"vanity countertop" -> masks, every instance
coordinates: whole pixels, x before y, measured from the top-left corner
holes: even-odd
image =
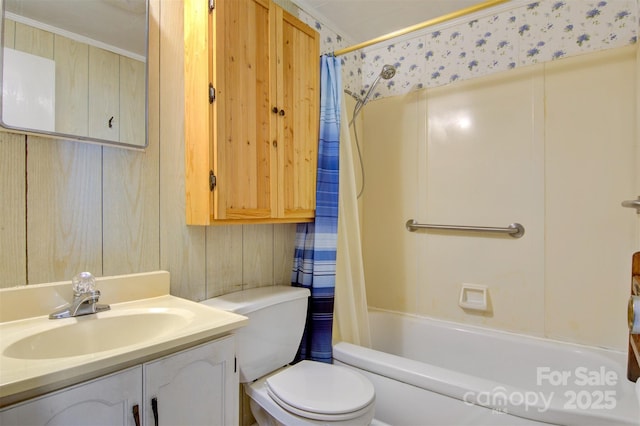
[[[160,271],[150,273],[98,278],[96,287],[103,293],[99,303],[110,304],[111,310],[86,316],[49,320],[48,315],[72,297],[71,282],[24,286],[0,290],[0,407],[132,366],[227,334],[247,323],[247,317],[216,309],[169,294],[169,272]]]

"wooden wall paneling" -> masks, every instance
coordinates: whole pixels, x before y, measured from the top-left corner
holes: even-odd
[[[285,285],[290,285],[292,272],[295,243],[295,239],[297,224],[276,224],[274,227],[273,262],[274,284]]]
[[[54,37],[52,33],[20,23],[14,23],[14,46],[16,50],[50,59],[54,59]],[[21,196],[17,194],[11,194],[9,199],[13,200],[15,195],[19,197],[15,199],[23,205],[20,221],[24,233],[21,244],[20,252],[24,254],[24,265],[21,264],[23,279],[15,284],[27,284],[29,279],[27,272],[27,240],[26,225],[27,221],[26,210],[26,178],[26,135],[20,135],[18,136],[22,143],[22,153],[12,158],[17,158],[21,165],[21,169],[19,173],[11,177],[18,179],[23,182],[23,192]],[[9,204],[13,205],[13,201]]]
[[[3,20],[4,43],[5,47],[14,48],[15,25],[15,21],[7,19]]]
[[[119,82],[120,78],[119,55],[93,46],[89,46],[88,88],[89,102],[88,132],[89,136],[112,141],[119,141],[120,118],[119,109]]]
[[[104,236],[103,241],[103,253],[104,275],[114,275],[150,271],[160,269],[159,250],[159,183],[157,130],[155,130],[156,140],[145,152],[126,150],[120,148],[104,147],[103,164],[103,200],[104,204],[103,215]]]
[[[104,275],[113,275],[148,271],[160,269],[159,249],[160,245],[159,214],[159,43],[158,13],[159,1],[151,1],[150,10],[149,35],[149,76],[148,80],[149,92],[149,116],[148,133],[149,145],[144,152],[105,147],[103,151],[103,199],[104,205],[103,222],[104,230],[103,253]],[[125,92],[141,94],[144,108],[144,64],[132,59],[121,57],[121,78],[125,86],[130,86]],[[122,111],[121,132],[128,132],[132,136],[140,130],[134,129],[136,123],[127,124],[127,117],[134,115],[130,112]],[[128,74],[142,64],[142,82],[137,73],[133,78]]]
[[[26,284],[26,231],[25,212],[26,208],[25,165],[25,135],[0,132],[0,193],[2,197],[0,205],[0,288]]]
[[[39,29],[20,23],[15,23],[15,49],[24,52],[50,59],[53,59],[54,49],[54,37],[53,33]]]
[[[55,105],[56,115],[56,131],[61,133],[79,135],[88,135],[88,45],[77,42],[61,36],[56,35],[54,39],[55,47],[54,58],[56,65],[56,93],[65,95],[57,96]]]
[[[185,226],[185,163],[184,134],[184,73],[183,64],[184,52],[183,29],[183,1],[162,1],[159,15],[160,29],[160,95],[159,99],[160,119],[160,268],[171,272],[171,294],[193,300],[202,300],[205,295],[206,264],[205,259],[205,227]]]
[[[102,275],[102,150],[101,146],[65,141],[59,141],[31,136],[27,140],[27,203],[28,207],[27,218],[28,283],[37,283],[68,280],[80,271],[89,271],[98,276]]]
[[[119,99],[120,103],[120,130],[119,141],[130,144],[143,145],[145,140],[144,129],[145,93],[145,64],[134,59],[120,56],[120,95]],[[155,42],[156,51],[158,45],[157,40]],[[154,86],[154,90],[158,90],[157,86]],[[152,47],[151,42],[148,46]],[[154,72],[158,72],[157,68]]]
[[[242,241],[243,251],[243,261],[242,265],[243,275],[243,289],[250,288],[259,287],[273,284],[273,232],[274,225],[270,224],[262,224],[260,225],[242,225],[243,229],[243,237]]]
[[[206,280],[206,298],[211,298],[216,296],[241,290],[243,281],[242,273],[243,271],[243,226],[235,225],[227,226],[211,226],[206,228],[207,277]]]

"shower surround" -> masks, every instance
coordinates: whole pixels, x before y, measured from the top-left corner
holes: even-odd
[[[640,189],[637,177],[639,144],[640,52],[637,44],[507,71],[484,77],[371,102],[363,112],[363,149],[367,186],[363,195],[363,253],[369,306],[596,346],[627,350],[626,309],[630,284],[631,256],[638,248],[638,214],[621,206],[621,201],[635,198]],[[516,221],[527,229],[523,238],[431,231],[408,232],[404,225],[409,218],[422,223],[502,227]],[[489,286],[489,311],[483,312],[465,310],[457,304],[463,283]]]

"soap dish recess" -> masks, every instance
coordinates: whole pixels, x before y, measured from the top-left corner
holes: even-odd
[[[488,311],[488,288],[486,285],[468,284],[464,283],[461,287],[459,299],[459,306],[465,309],[480,311]]]

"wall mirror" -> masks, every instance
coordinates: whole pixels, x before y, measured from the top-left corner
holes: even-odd
[[[0,65],[2,86],[0,109],[0,125],[10,131],[138,149],[147,147],[147,96],[148,0],[0,0],[2,4],[2,52]]]

